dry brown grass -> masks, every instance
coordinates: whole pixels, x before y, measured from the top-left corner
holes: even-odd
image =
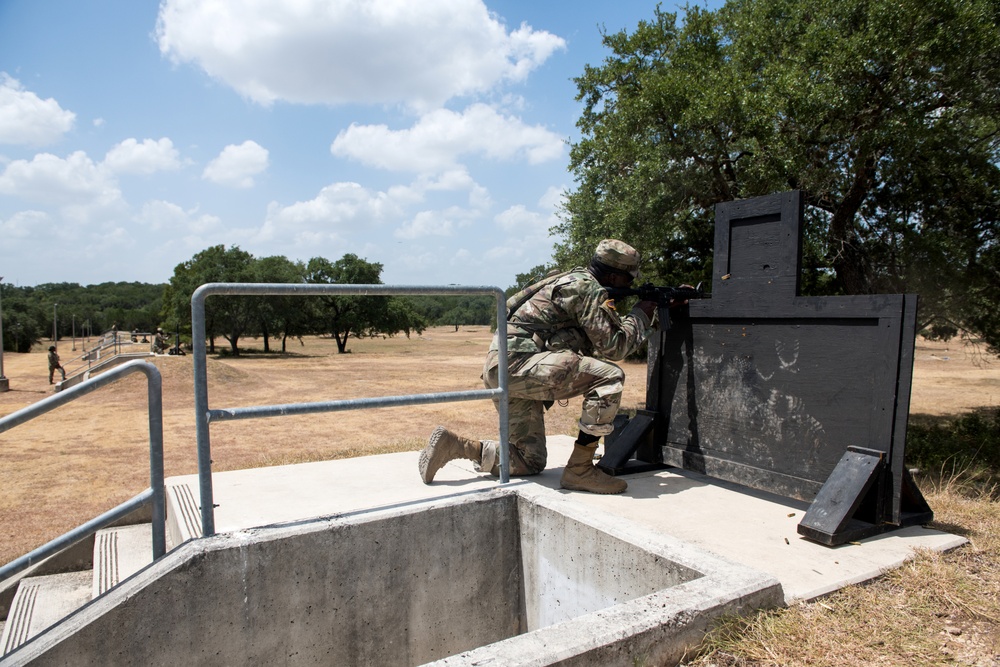
[[[960,478],[930,481],[927,497],[938,519],[933,526],[968,537],[970,543],[949,553],[922,552],[905,565],[868,584],[847,587],[823,599],[738,619],[728,619],[711,633],[701,656],[685,664],[695,667],[759,667],[779,665],[804,665],[849,667],[875,665],[898,667],[921,665],[972,665],[983,667],[1000,665],[1000,505],[990,499],[989,490],[964,488]]]
[[[971,488],[961,474],[938,481],[923,479],[920,484],[936,514],[938,527],[968,537],[971,544],[947,554],[921,553],[912,562],[867,585],[848,587],[824,599],[725,623],[713,633],[703,655],[689,663],[698,667],[748,665],[1000,665],[1000,507],[987,490]],[[137,375],[0,436],[0,562],[7,562],[148,487],[145,380]],[[209,358],[209,395],[212,408],[476,389],[490,335],[486,327],[435,328],[418,337],[351,341],[352,354],[338,355],[332,340],[314,338],[290,346],[288,355],[249,354],[240,358]],[[487,401],[448,404],[221,423],[212,427],[214,467],[216,471],[419,449],[432,428],[440,422],[468,435],[496,437],[496,413]],[[1000,398],[1000,362],[954,345],[919,341],[916,355],[911,413],[946,416],[997,403]],[[191,356],[156,358],[163,377],[166,471],[169,476],[196,472]],[[48,396],[47,371],[43,352],[24,355],[5,354],[5,369],[13,390],[0,396],[0,416]],[[548,412],[547,432],[574,434],[580,399]],[[628,363],[624,407],[639,407],[644,399],[645,364]],[[67,344],[60,344],[61,355],[70,356]]]
[[[6,563],[149,487],[145,378],[133,375],[1,435],[0,439],[0,562]],[[289,341],[288,354],[261,354],[261,341],[243,340],[250,353],[238,358],[209,357],[208,370],[210,407],[219,408],[479,389],[483,359],[491,338],[488,327],[432,328],[420,336],[350,341],[350,354],[337,354],[333,339],[307,338],[304,345]],[[473,437],[497,437],[497,413],[487,400],[434,405],[341,412],[315,415],[222,422],[211,427],[213,470],[220,471],[421,449],[434,426],[442,424]],[[194,421],[192,357],[161,357],[154,360],[163,378],[165,468],[168,477],[197,471]],[[50,395],[44,346],[30,354],[4,354],[5,373],[10,379],[11,391],[0,395],[0,415],[5,415]],[[554,407],[547,416],[547,432],[574,434],[580,398]],[[644,399],[645,364],[625,363],[628,381],[623,405],[637,408]],[[64,360],[73,356],[68,344],[61,342],[59,351]]]

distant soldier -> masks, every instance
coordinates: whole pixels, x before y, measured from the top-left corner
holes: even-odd
[[[163,332],[162,328],[157,328],[156,334],[154,335],[153,342],[153,352],[157,354],[163,354],[168,346],[169,342],[167,335]]]
[[[49,383],[53,385],[54,373],[57,369],[61,373],[62,379],[64,382],[66,378],[65,371],[61,365],[59,356],[54,345],[48,348]]]

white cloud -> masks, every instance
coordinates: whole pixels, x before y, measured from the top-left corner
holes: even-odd
[[[495,216],[494,220],[498,226],[506,235],[504,242],[487,250],[483,255],[487,262],[529,268],[547,263],[551,260],[553,242],[549,230],[560,221],[556,214],[564,198],[564,188],[549,187],[537,203],[537,209],[533,210],[521,204],[511,206]]]
[[[542,127],[527,125],[517,118],[503,115],[485,104],[474,104],[461,113],[440,109],[424,115],[411,129],[391,130],[385,125],[353,125],[338,134],[330,148],[334,155],[353,159],[367,165],[389,170],[426,173],[453,168],[461,155],[479,155],[496,160],[526,159],[532,165],[562,157],[564,145],[562,137]]]
[[[442,250],[414,252],[410,249],[393,257],[392,269],[397,273],[410,276],[424,276],[433,271],[439,271],[450,264],[447,251]]]
[[[554,215],[562,210],[565,203],[567,188],[564,186],[550,186],[539,200],[538,206]]]
[[[397,238],[410,240],[429,236],[452,236],[454,228],[454,222],[438,212],[425,211],[419,213],[410,221],[399,228],[393,235]]]
[[[440,210],[427,210],[419,212],[410,220],[401,225],[393,234],[396,238],[411,240],[428,237],[452,237],[458,229],[471,226],[482,217],[482,211],[456,206],[450,206]]]
[[[20,82],[12,78],[6,73],[0,73],[0,143],[35,146],[50,144],[58,140],[74,126],[75,114],[62,108],[53,98],[43,100],[34,93],[24,90]]]
[[[541,213],[530,211],[523,205],[519,204],[511,207],[496,216],[496,221],[501,228],[508,233],[517,231],[523,229],[533,229],[545,224],[545,218]]]
[[[393,200],[401,204],[410,203],[417,203],[425,201],[427,195],[432,193],[469,191],[468,197],[469,205],[477,209],[487,209],[492,203],[488,190],[474,181],[466,169],[460,167],[436,174],[419,176],[414,182],[408,185],[398,185],[388,188],[388,194]]]
[[[48,214],[42,211],[31,210],[14,213],[8,220],[0,220],[0,236],[5,239],[27,239],[33,237],[48,237],[51,231],[52,222]]]
[[[162,0],[156,30],[160,53],[178,63],[194,63],[212,76],[259,103],[268,104],[276,100],[304,103],[406,103],[418,108],[433,108],[456,96],[487,92],[504,81],[519,82],[566,43],[561,37],[523,25],[511,31],[479,0],[378,0],[331,2],[327,0],[300,0],[278,3],[271,0]]]
[[[490,202],[487,190],[475,182],[464,169],[457,169],[431,177],[423,176],[408,185],[396,185],[381,191],[368,189],[356,183],[340,182],[324,187],[315,198],[285,206],[271,202],[263,225],[250,235],[249,243],[268,244],[268,248],[284,247],[307,250],[313,254],[320,248],[340,248],[351,239],[375,236],[381,248],[389,238],[407,240],[453,237],[461,230],[483,219]],[[452,205],[454,192],[468,192],[468,206]],[[394,223],[398,225],[392,232],[381,235],[373,230]],[[422,211],[412,212],[418,204],[424,204]]]
[[[202,177],[217,184],[240,188],[251,188],[254,183],[253,177],[263,172],[268,166],[269,152],[254,141],[248,140],[239,145],[227,145],[220,154],[206,166]]]
[[[162,138],[158,140],[146,139],[140,144],[132,137],[119,143],[110,150],[105,157],[104,163],[108,168],[117,173],[131,173],[150,174],[159,171],[174,170],[180,168],[181,164],[178,151],[174,148],[170,139]]]
[[[28,201],[60,206],[113,206],[121,201],[121,193],[115,180],[108,170],[96,164],[82,151],[76,151],[64,159],[48,153],[37,154],[31,161],[17,160],[10,162],[0,174],[0,194],[15,196]]]
[[[198,209],[185,210],[180,206],[171,202],[160,200],[152,200],[144,204],[141,211],[137,217],[136,221],[154,231],[163,231],[168,232],[172,235],[185,235],[192,234],[201,235],[221,229],[221,219],[217,216],[206,214],[199,214]]]
[[[548,229],[559,222],[556,213],[564,199],[564,188],[552,187],[548,188],[538,202],[539,210],[533,211],[521,204],[514,205],[494,217],[496,222],[500,228],[509,233],[529,233],[536,238],[548,235]]]
[[[321,238],[336,238],[335,229],[361,229],[384,223],[387,219],[401,215],[402,210],[393,196],[383,192],[374,192],[356,183],[335,183],[323,188],[314,199],[283,207],[276,203],[270,204],[264,225],[256,237],[255,241],[290,241],[294,244],[301,244]]]

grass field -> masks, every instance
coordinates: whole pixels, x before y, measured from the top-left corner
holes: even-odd
[[[822,600],[727,623],[714,633],[693,665],[1000,665],[1000,509],[995,488],[971,481],[967,470],[924,471],[920,483],[936,515],[936,526],[968,537],[970,544],[949,554],[920,554],[912,563],[870,584],[850,587]],[[148,443],[145,378],[136,374],[0,436],[0,561],[5,563],[148,487]],[[240,357],[209,357],[209,405],[217,408],[479,389],[482,360],[491,338],[487,326],[430,329],[421,336],[350,341],[350,354],[337,354],[334,340],[319,338],[290,342],[288,354],[262,354],[260,342],[246,341],[247,353]],[[419,449],[434,426],[440,423],[471,437],[497,437],[497,415],[488,400],[471,402],[229,422],[212,426],[213,469],[217,471]],[[1000,362],[971,346],[920,341],[916,353],[910,420],[934,420],[1000,404]],[[158,357],[154,362],[163,376],[165,463],[167,476],[196,472],[191,357]],[[12,390],[0,395],[0,416],[49,396],[44,345],[30,354],[4,354],[4,368]],[[575,435],[580,399],[554,406],[547,416],[548,433]],[[644,403],[645,363],[626,363],[625,409]],[[59,342],[63,360],[73,357],[70,342]]]
[[[9,561],[139,492],[149,484],[145,377],[137,373],[0,436],[0,560]],[[434,328],[420,336],[351,340],[348,354],[338,354],[333,339],[313,338],[291,342],[286,355],[262,353],[260,341],[245,340],[246,353],[239,357],[209,357],[208,368],[210,407],[219,408],[480,389],[483,357],[492,337],[488,327]],[[481,401],[227,422],[211,427],[213,470],[218,471],[420,449],[435,426],[441,424],[472,437],[498,437],[497,415],[490,401]],[[196,473],[192,357],[158,357],[153,361],[162,374],[165,466],[167,476]],[[22,355],[5,353],[5,373],[10,379],[11,391],[0,394],[0,415],[5,415],[50,395],[45,354],[41,351]],[[546,415],[548,432],[574,434],[580,399],[563,406],[558,404]],[[638,407],[644,399],[644,385],[628,381],[624,407]],[[645,380],[643,364],[625,363],[627,374]],[[67,341],[59,343],[63,361],[73,354]]]

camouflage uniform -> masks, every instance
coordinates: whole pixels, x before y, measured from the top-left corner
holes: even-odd
[[[613,430],[612,421],[618,410],[623,389],[624,373],[617,365],[595,357],[616,361],[623,359],[640,345],[651,332],[651,320],[641,309],[635,308],[623,318],[618,315],[605,289],[586,268],[576,268],[569,272],[545,279],[508,300],[509,437],[511,448],[511,473],[520,475],[541,473],[546,464],[544,408],[552,402],[582,395],[583,403],[578,429],[593,436],[607,435]],[[498,343],[496,335],[485,360],[483,378],[488,389],[498,387]],[[480,469],[496,469],[497,443],[484,440]]]
[[[54,377],[54,373],[57,369],[61,374],[62,380],[65,381],[66,377],[65,371],[61,365],[59,356],[54,347],[50,347],[48,351],[49,384],[53,384]]]
[[[654,303],[641,301],[629,315],[620,318],[608,296],[607,288],[629,285],[639,276],[640,255],[633,247],[612,238],[599,243],[589,266],[549,277],[523,290],[507,301],[507,355],[509,406],[510,474],[515,475],[535,475],[545,469],[547,457],[543,411],[555,401],[583,395],[583,404],[577,437],[560,479],[560,488],[605,494],[622,493],[628,488],[624,480],[612,477],[592,464],[599,438],[612,432],[612,421],[618,409],[625,375],[617,365],[601,359],[621,360],[639,346],[650,334]],[[460,459],[472,460],[477,470],[499,474],[498,442],[466,438],[439,425],[431,434],[418,459],[418,470],[424,483],[430,484],[438,471],[451,460]],[[488,388],[497,388],[499,371],[499,340],[495,337],[484,363],[483,380]]]
[[[153,336],[152,345],[152,351],[157,354],[163,354],[169,345],[169,337],[163,332],[162,328],[158,328],[156,332]]]

